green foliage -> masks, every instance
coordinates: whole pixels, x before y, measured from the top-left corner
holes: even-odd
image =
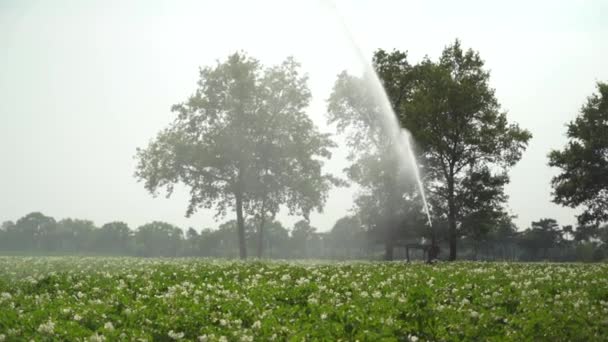
[[[377,54],[377,68],[401,122],[412,134],[420,151],[420,160],[435,214],[447,220],[450,245],[450,259],[456,258],[456,243],[458,235],[466,233],[476,235],[470,230],[483,225],[466,223],[483,217],[494,220],[504,215],[502,206],[505,201],[504,186],[509,180],[505,172],[519,160],[531,136],[529,132],[508,121],[506,114],[501,108],[489,83],[490,75],[484,68],[484,63],[479,54],[471,50],[464,51],[457,39],[453,44],[446,47],[437,62],[426,58],[416,66],[409,67],[404,53],[395,51],[390,54],[380,50]]]
[[[549,165],[560,169],[560,174],[552,178],[553,196],[553,202],[570,207],[583,207],[584,211],[578,216],[579,224],[584,225],[592,224],[597,225],[608,220],[608,83],[597,82],[598,93],[591,95],[582,107],[578,116],[567,125],[567,137],[569,141],[563,150],[552,150],[549,155]]]
[[[173,257],[177,256],[183,237],[183,231],[179,228],[168,223],[155,221],[139,227],[135,233],[134,237],[137,244],[137,254],[143,256],[160,256]]]
[[[413,171],[404,167],[400,161],[405,156],[397,154],[402,150],[394,147],[402,141],[394,141],[382,118],[385,114],[381,101],[375,93],[371,74],[365,74],[359,77],[351,75],[345,71],[338,75],[328,102],[328,120],[330,124],[336,124],[339,132],[345,134],[349,149],[349,160],[353,163],[345,170],[349,179],[358,185],[360,189],[355,200],[355,210],[360,220],[376,241],[387,244],[387,259],[391,259],[390,246],[395,240],[404,238],[425,224],[426,220],[422,212],[422,204]],[[388,75],[390,71],[409,69],[404,56],[386,56],[379,53],[374,60],[378,63],[384,63],[386,77],[398,77],[401,75]],[[405,88],[399,81],[395,80],[395,88]],[[405,66],[389,64],[405,62]],[[379,60],[389,60],[385,63]]]
[[[5,341],[100,340],[105,340],[204,341],[325,341],[329,340],[390,341],[604,341],[608,335],[608,266],[604,264],[555,264],[455,263],[434,265],[387,263],[354,263],[312,264],[256,262],[251,263],[188,259],[92,258],[26,258],[0,257],[0,335]]]
[[[323,160],[330,158],[329,148],[334,146],[328,135],[319,133],[305,111],[309,104],[311,95],[307,85],[307,77],[300,74],[298,63],[291,58],[276,66],[263,68],[258,61],[242,53],[236,53],[214,67],[201,68],[197,91],[185,102],[172,107],[178,118],[144,149],[138,149],[136,177],[145,183],[145,188],[155,195],[159,189],[165,188],[169,196],[175,185],[181,183],[190,189],[191,196],[186,215],[190,215],[200,208],[215,208],[218,215],[223,216],[228,209],[235,208],[237,217],[240,257],[246,257],[244,217],[247,213],[261,217],[274,216],[283,204],[292,214],[307,217],[312,210],[322,210],[330,186],[338,181],[322,172]]]

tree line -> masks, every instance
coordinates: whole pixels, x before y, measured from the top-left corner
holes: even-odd
[[[25,215],[15,222],[7,221],[0,226],[0,253],[11,255],[96,255],[162,257],[193,257],[238,258],[239,242],[237,233],[238,225],[235,220],[226,221],[214,229],[208,228],[197,230],[191,227],[185,230],[169,223],[156,221],[132,229],[124,222],[116,221],[107,223],[99,227],[89,220],[69,218],[58,220],[38,212]],[[464,237],[459,239],[460,251],[457,257],[468,260],[553,261],[598,261],[608,259],[608,225],[597,228],[575,229],[570,226],[561,226],[553,219],[541,219],[532,223],[527,229],[520,231],[510,222],[506,222],[482,237]],[[279,259],[336,259],[340,260],[361,259],[379,260],[384,258],[384,248],[377,243],[377,236],[366,229],[364,223],[356,216],[345,216],[337,221],[329,231],[320,232],[305,220],[298,221],[290,228],[285,227],[281,222],[268,218],[262,243],[265,251],[264,258]],[[245,222],[245,241],[247,247],[256,248],[259,243],[256,219],[252,218]],[[421,249],[413,249],[409,254],[410,260],[422,260],[426,257]],[[404,246],[396,246],[394,256],[398,259],[406,259]]]
[[[407,52],[377,50],[372,59],[373,71],[356,74],[346,71],[339,73],[326,102],[326,118],[346,139],[349,164],[342,174],[331,174],[323,168],[337,146],[330,134],[320,132],[307,114],[312,96],[307,77],[294,57],[268,67],[244,52],[237,52],[211,66],[201,67],[196,89],[187,100],[173,106],[174,121],[155,136],[147,146],[137,149],[135,176],[154,197],[164,192],[169,197],[177,184],[188,187],[190,196],[185,215],[190,216],[200,209],[214,209],[219,219],[232,214],[234,219],[214,230],[188,231],[192,252],[199,246],[200,254],[218,247],[229,257],[238,251],[238,257],[293,257],[293,252],[280,250],[300,234],[294,226],[290,233],[275,220],[280,209],[302,218],[301,225],[309,225],[309,213],[323,210],[330,190],[335,187],[357,186],[350,218],[342,221],[340,227],[363,255],[393,260],[403,248],[423,249],[428,257],[454,260],[458,257],[494,257],[496,248],[516,259],[567,258],[554,255],[555,248],[575,250],[583,244],[601,258],[605,223],[608,219],[608,84],[597,82],[598,92],[589,97],[575,120],[568,124],[566,147],[549,152],[549,165],[561,170],[552,180],[554,203],[583,209],[576,228],[561,227],[549,219],[540,220],[524,231],[518,231],[512,223],[514,215],[507,210],[505,187],[510,181],[508,172],[521,158],[532,136],[529,131],[508,120],[490,84],[490,74],[478,52],[463,48],[459,40],[447,45],[437,60],[426,57],[416,64],[409,63]],[[417,160],[433,223],[429,226],[411,165],[403,165],[403,141],[416,142],[412,152]],[[129,241],[132,252],[141,247],[146,236],[175,231],[172,225],[156,223],[147,228],[136,228]],[[389,109],[400,127],[407,130],[397,137],[383,119]],[[331,251],[339,249],[323,239],[324,234],[315,233],[319,241],[311,244]],[[110,230],[131,231],[116,222],[115,226],[89,230],[95,234]],[[372,85],[377,76],[386,93],[381,94]],[[194,242],[214,241],[206,249]]]
[[[394,249],[414,239],[424,238],[431,247],[427,256],[432,260],[444,249],[443,258],[454,261],[458,256],[458,245],[466,241],[481,242],[510,230],[504,239],[510,239],[513,214],[506,209],[505,187],[509,182],[508,172],[521,158],[532,136],[529,131],[508,120],[490,85],[490,74],[478,52],[463,49],[459,40],[445,47],[437,61],[426,57],[417,64],[410,63],[406,52],[377,50],[372,59],[373,71],[354,74],[344,71],[338,74],[326,107],[327,121],[346,137],[349,153],[345,179],[324,172],[322,167],[336,145],[328,134],[321,134],[305,112],[312,96],[299,64],[291,57],[278,66],[265,67],[244,52],[235,53],[215,66],[202,68],[197,90],[188,100],[173,107],[177,119],[145,148],[138,150],[136,176],[153,195],[165,187],[169,196],[174,185],[180,183],[191,189],[191,199],[187,209],[188,216],[200,208],[216,208],[218,216],[225,216],[228,209],[234,209],[240,257],[247,258],[246,218],[256,227],[258,257],[264,256],[265,225],[272,221],[282,206],[307,220],[311,210],[322,210],[330,188],[355,184],[358,188],[352,211],[368,236],[384,248],[384,258],[392,261]],[[554,202],[571,207],[583,207],[576,232],[599,231],[602,223],[608,221],[608,84],[598,82],[598,93],[589,97],[575,120],[568,125],[566,148],[549,153],[549,165],[562,170],[552,181]],[[387,109],[383,102],[385,98],[373,86],[374,77],[378,77],[399,125],[408,130],[404,137],[416,142],[415,157],[418,161],[434,224],[427,227],[420,192],[411,178],[413,172],[402,164],[402,143],[382,118]],[[528,233],[521,233],[522,241],[536,241],[535,236],[554,236],[533,224]]]

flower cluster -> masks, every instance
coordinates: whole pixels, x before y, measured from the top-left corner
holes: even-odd
[[[608,338],[608,286],[608,264],[521,264],[461,262],[430,265],[374,262],[342,263],[247,262],[194,259],[86,258],[57,257],[41,258],[0,257],[0,329],[0,341],[26,340],[135,341],[173,340],[178,341],[198,341],[369,340],[449,341],[456,340],[573,340],[600,341]]]

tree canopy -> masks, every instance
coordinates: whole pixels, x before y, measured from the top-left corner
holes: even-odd
[[[467,222],[482,214],[486,216],[500,210],[505,200],[504,186],[508,181],[507,170],[519,160],[531,136],[530,132],[507,120],[506,114],[501,108],[489,83],[490,75],[484,68],[484,62],[476,51],[463,49],[457,40],[445,48],[437,62],[427,58],[412,68],[406,67],[404,54],[397,51],[391,54],[381,51],[376,54],[383,63],[380,70],[381,77],[403,126],[411,131],[421,154],[420,159],[426,184],[431,194],[435,214],[446,217],[451,260],[456,258],[457,237],[462,234]],[[490,216],[500,217],[499,212]],[[403,67],[390,66],[395,63]]]
[[[349,179],[358,185],[360,189],[355,200],[354,209],[369,231],[385,244],[385,257],[388,261],[393,258],[392,253],[394,243],[417,225],[423,224],[422,205],[412,169],[406,169],[399,160],[406,156],[398,155],[395,145],[400,143],[385,129],[381,111],[385,110],[379,100],[375,95],[368,74],[358,76],[343,71],[337,78],[328,102],[328,121],[337,125],[339,132],[344,133],[349,147],[349,159],[351,164],[346,170]]]
[[[235,53],[214,67],[201,68],[197,91],[185,102],[172,107],[178,118],[146,147],[137,151],[138,165],[135,177],[145,182],[145,188],[154,194],[163,187],[169,196],[175,185],[181,183],[190,188],[190,200],[186,215],[191,215],[199,208],[215,208],[218,216],[224,216],[228,209],[235,209],[238,229],[240,258],[246,258],[245,218],[247,214],[263,218],[275,215],[281,205],[286,206],[291,214],[307,217],[312,210],[322,210],[329,188],[338,181],[321,170],[324,160],[331,157],[329,149],[334,145],[327,134],[321,134],[305,112],[311,97],[307,84],[307,77],[299,73],[299,64],[290,57],[279,65],[265,68],[256,60],[243,53]],[[264,220],[260,220],[259,234],[262,234]]]
[[[577,117],[567,125],[566,135],[568,139],[567,145],[561,150],[554,150],[549,153],[549,165],[560,169],[560,173],[552,178],[553,196],[553,202],[570,207],[584,207],[583,212],[578,216],[579,224],[584,225],[592,224],[597,225],[608,220],[608,83],[597,82],[597,92],[588,97],[586,102],[582,107]]]

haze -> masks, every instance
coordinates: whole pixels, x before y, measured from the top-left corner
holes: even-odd
[[[199,66],[209,65],[235,51],[243,49],[269,66],[293,54],[310,74],[314,98],[310,113],[324,132],[333,131],[325,123],[323,104],[337,72],[353,66],[352,54],[322,6],[279,2],[217,1],[1,1],[0,10],[0,104],[0,190],[0,221],[13,220],[35,210],[57,218],[70,217],[93,219],[97,225],[114,220],[126,221],[132,228],[154,220],[168,221],[183,228],[217,227],[212,211],[201,211],[189,218],[184,218],[188,197],[182,190],[169,199],[151,197],[133,177],[135,147],[142,147],[172,120],[171,105],[184,101],[195,90]],[[448,43],[459,37],[465,47],[478,50],[492,74],[491,83],[510,120],[531,131],[534,136],[522,159],[511,172],[509,207],[520,229],[542,217],[552,217],[562,224],[574,224],[576,212],[551,203],[549,180],[556,172],[547,166],[547,152],[564,144],[565,124],[574,118],[586,97],[594,91],[595,81],[608,79],[608,23],[602,15],[608,12],[608,2],[584,1],[566,3],[513,1],[500,4],[481,1],[452,2],[356,1],[337,4],[364,53],[370,57],[377,48],[407,50],[413,63],[427,54],[434,59]],[[333,190],[323,214],[313,214],[311,224],[326,232],[352,206],[352,190]],[[339,175],[345,150],[339,149],[328,167]],[[298,218],[283,218],[287,226]]]

